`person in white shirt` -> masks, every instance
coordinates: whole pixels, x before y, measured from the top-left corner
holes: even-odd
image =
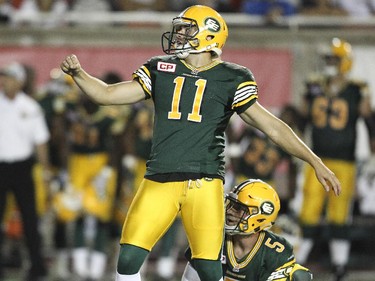
[[[41,250],[41,237],[38,231],[38,217],[36,209],[35,188],[32,173],[32,169],[36,159],[46,172],[48,169],[48,153],[47,145],[49,138],[49,134],[42,110],[38,103],[30,96],[23,92],[22,89],[27,77],[25,69],[21,64],[14,62],[0,70],[0,182],[0,221],[4,216],[4,211],[7,195],[10,191],[13,194],[22,218],[25,241],[29,255],[30,267],[24,280],[33,281],[38,281],[47,276],[47,272],[44,262]],[[0,230],[0,253],[3,240],[3,234]],[[0,280],[2,269],[0,266]]]

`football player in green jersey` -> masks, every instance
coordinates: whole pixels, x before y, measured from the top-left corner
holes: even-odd
[[[297,264],[293,252],[293,247],[285,238],[268,230],[275,223],[280,209],[280,201],[277,192],[268,184],[258,179],[248,179],[235,186],[232,190],[226,197],[226,204],[225,241],[221,260],[223,269],[224,281],[251,281],[249,280],[266,281],[276,280],[283,281],[305,281],[312,280],[312,275],[310,271],[301,265]],[[191,260],[191,252],[189,248],[185,255],[189,261],[185,269],[182,279],[184,281],[199,281],[200,279],[194,267],[195,265],[194,260]]]
[[[336,175],[342,183],[342,193],[340,197],[336,197],[332,194],[321,193],[315,188],[320,185],[314,176],[314,171],[307,166],[305,170],[305,180],[303,188],[303,201],[300,219],[303,229],[304,239],[296,255],[299,262],[306,262],[314,241],[322,232],[319,228],[322,216],[324,215],[329,228],[329,244],[332,266],[335,272],[335,281],[343,280],[349,258],[350,248],[348,233],[351,216],[352,205],[355,194],[356,165],[355,160],[355,148],[357,132],[357,121],[362,117],[365,121],[371,117],[371,106],[369,90],[366,83],[362,81],[354,81],[348,77],[352,64],[352,54],[351,45],[344,40],[334,37],[328,49],[323,52],[324,66],[323,71],[309,79],[306,84],[306,92],[304,99],[303,113],[311,130],[311,141],[313,150]]]
[[[314,167],[317,177],[327,191],[332,188],[337,195],[342,187],[336,177],[284,122],[277,118],[258,103],[258,89],[253,74],[245,67],[220,60],[220,56],[228,35],[228,28],[222,16],[210,7],[197,5],[189,7],[172,21],[172,31],[162,34],[162,46],[166,56],[153,57],[133,73],[133,80],[110,85],[90,75],[82,68],[77,56],[69,54],[61,64],[62,70],[73,77],[78,86],[97,103],[106,105],[135,103],[149,98],[153,100],[155,110],[153,144],[144,179],[137,191],[124,223],[120,242],[121,246],[117,268],[116,281],[140,280],[139,270],[149,252],[170,226],[178,214],[180,214],[200,279],[207,281],[217,281],[222,279],[221,264],[219,259],[224,233],[224,204],[223,195],[225,131],[231,116],[235,113],[239,114],[245,122],[261,130],[283,149],[293,155],[304,160]]]

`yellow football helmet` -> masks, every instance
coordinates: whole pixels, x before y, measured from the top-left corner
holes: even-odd
[[[280,201],[277,192],[268,184],[258,179],[248,179],[233,188],[233,189],[226,197],[226,215],[225,230],[228,235],[250,235],[269,228],[274,224],[280,209]]]
[[[167,54],[174,54],[181,58],[187,57],[189,53],[213,52],[220,56],[224,45],[228,36],[228,29],[225,21],[220,14],[213,9],[209,7],[201,5],[196,5],[187,8],[177,17],[172,20],[172,31],[166,32],[162,35],[162,45],[163,51]]]
[[[347,42],[336,37],[332,39],[329,47],[325,51],[323,50],[322,54],[324,58],[324,65],[326,74],[330,75],[345,74],[351,70],[353,61],[352,54],[352,50],[351,45]]]
[[[352,67],[352,50],[351,45],[347,42],[338,38],[333,38],[332,41],[332,54],[340,58],[340,62],[339,69],[340,73],[346,73],[350,71]]]

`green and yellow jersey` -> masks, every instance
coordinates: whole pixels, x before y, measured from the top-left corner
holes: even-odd
[[[235,256],[233,244],[231,236],[227,236],[224,245],[224,254],[222,259],[223,271],[225,277],[224,280],[234,280],[238,281],[243,280],[257,280],[261,281],[282,279],[280,277],[287,277],[296,262],[295,259],[292,246],[282,237],[267,231],[261,232],[257,241],[253,249],[244,257],[238,260]]]
[[[248,135],[249,144],[240,159],[236,169],[236,181],[241,182],[247,179],[252,178],[256,179],[258,178],[268,182],[271,186],[274,180],[274,172],[277,166],[286,154],[277,146],[266,136],[255,132],[250,132]]]
[[[69,120],[70,124],[69,132],[70,136],[70,144],[72,153],[84,154],[103,153],[109,153],[108,141],[111,136],[111,127],[116,120],[101,110],[99,110],[93,114],[87,114],[82,108],[78,107],[74,112],[72,112]]]
[[[236,258],[232,238],[232,236],[226,235],[221,259],[224,277],[223,281],[270,281],[274,280],[285,281],[307,281],[312,280],[312,274],[308,269],[296,263],[292,245],[283,237],[270,231],[261,231],[256,243],[250,252],[240,259]],[[186,258],[190,261],[191,257],[190,248],[185,253]]]
[[[220,178],[224,178],[224,151],[225,143],[224,132],[233,113],[242,113],[258,99],[257,85],[253,75],[247,68],[231,63],[219,61],[215,61],[204,67],[196,68],[173,56],[162,56],[152,58],[140,68],[134,72],[133,76],[142,86],[145,92],[146,98],[152,98],[155,105],[155,117],[153,143],[150,158],[147,163],[146,178],[155,179],[155,175],[166,174],[173,174],[177,176],[173,180],[183,180],[190,179],[192,175],[199,177],[208,176]]]
[[[325,81],[309,81],[307,84],[307,92],[305,97],[309,105],[309,116],[312,126],[312,140],[314,152],[321,157],[326,158],[337,159],[349,161],[353,161],[355,157],[356,129],[356,123],[359,116],[359,112],[358,108],[360,103],[365,85],[355,81],[349,81],[343,89],[334,97],[327,96],[325,92]]]

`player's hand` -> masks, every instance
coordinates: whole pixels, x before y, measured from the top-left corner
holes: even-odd
[[[72,55],[67,56],[60,66],[63,72],[69,75],[74,76],[78,74],[81,70],[82,69],[79,61],[76,55],[72,54]]]
[[[317,179],[318,179],[323,186],[327,193],[331,188],[337,197],[341,192],[341,186],[340,182],[336,176],[331,170],[326,167],[322,161],[318,161],[320,162],[316,165],[314,167]]]

